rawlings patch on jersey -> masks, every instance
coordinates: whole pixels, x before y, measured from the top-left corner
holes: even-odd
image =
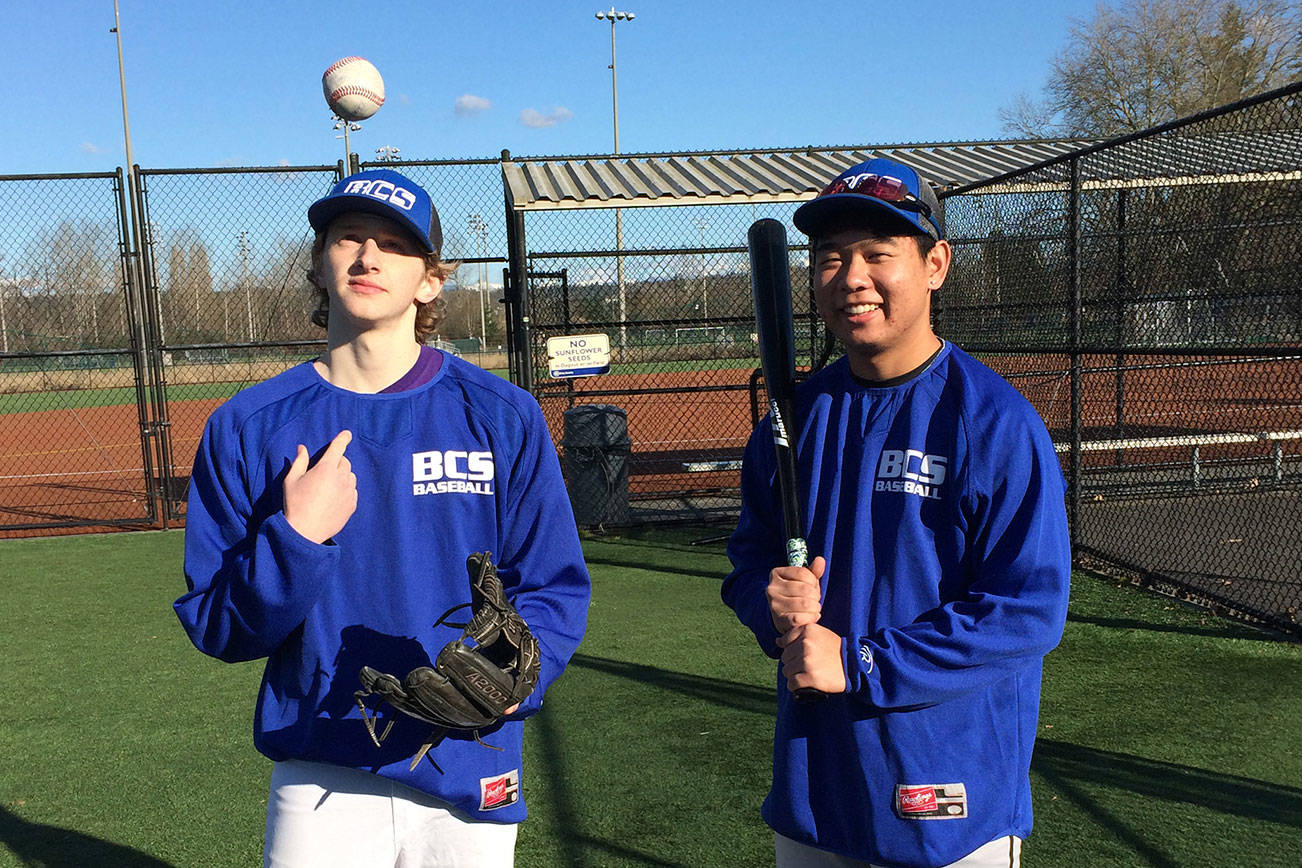
[[[480,779],[481,796],[480,811],[486,811],[503,808],[514,804],[519,801],[520,796],[519,773],[517,768],[503,775]]]
[[[965,785],[961,783],[914,785],[896,784],[894,805],[896,813],[903,819],[926,820],[961,819],[968,815]]]

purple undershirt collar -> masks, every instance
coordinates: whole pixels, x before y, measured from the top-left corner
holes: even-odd
[[[432,380],[441,368],[443,358],[441,353],[432,347],[422,345],[417,360],[410,370],[398,380],[389,386],[381,390],[379,394],[394,393],[412,390]]]

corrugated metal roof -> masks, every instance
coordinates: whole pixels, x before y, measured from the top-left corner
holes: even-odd
[[[1064,140],[1058,141],[974,143],[841,149],[816,149],[743,153],[620,156],[555,159],[503,160],[502,169],[510,204],[517,210],[533,210],[647,206],[758,203],[801,201],[815,194],[840,171],[868,159],[886,156],[913,167],[942,189],[961,186],[988,179],[1078,150],[1092,142]]]
[[[1215,132],[1196,135],[1156,135],[1095,150],[1096,140],[1054,140],[778,151],[679,154],[642,154],[606,157],[503,160],[502,171],[511,206],[520,211],[651,206],[797,202],[810,198],[841,170],[871,158],[888,157],[913,167],[943,190],[958,190],[1074,153],[1080,153],[1085,188],[1118,187],[1299,178],[1298,167],[1287,161],[1302,145],[1302,130],[1273,130],[1260,132]],[[1055,189],[1066,185],[1065,168],[1055,166],[1000,183],[1002,193],[1023,189]]]

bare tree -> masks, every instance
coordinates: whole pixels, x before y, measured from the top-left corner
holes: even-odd
[[[65,221],[37,232],[25,251],[24,266],[28,273],[29,288],[21,292],[13,307],[21,306],[25,311],[6,311],[6,326],[12,328],[9,318],[20,313],[30,332],[27,337],[31,349],[45,349],[55,345],[61,349],[82,349],[118,345],[125,339],[125,325],[121,310],[119,258],[115,242],[115,226],[82,219],[81,221]]]
[[[165,320],[166,334],[170,336],[176,335],[185,318],[184,306],[181,300],[186,293],[189,284],[184,252],[180,246],[174,244],[169,248],[166,286],[163,305]]]
[[[999,113],[1006,132],[1026,138],[1111,136],[1141,130],[1287,84],[1302,73],[1302,4],[1289,0],[1124,0],[1117,4],[1100,3],[1091,19],[1073,19],[1067,46],[1056,56],[1041,101],[1022,95]]]

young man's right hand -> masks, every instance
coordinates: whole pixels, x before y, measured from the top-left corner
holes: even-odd
[[[821,581],[826,565],[825,559],[819,555],[808,567],[783,566],[772,570],[766,591],[772,623],[779,634],[785,635],[797,627],[817,622],[821,616]]]
[[[358,499],[355,475],[344,453],[352,438],[351,432],[345,429],[339,432],[316,462],[309,467],[310,456],[304,444],[298,444],[297,453],[284,478],[284,512],[287,521],[300,535],[316,543],[323,543],[340,531],[356,509]]]

